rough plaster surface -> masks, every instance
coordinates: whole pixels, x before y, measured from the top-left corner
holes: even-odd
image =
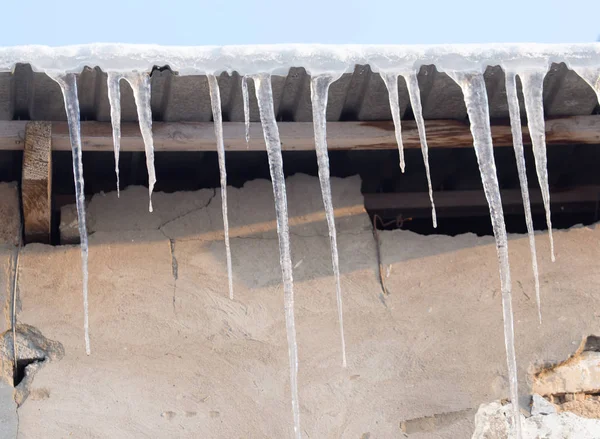
[[[12,283],[13,263],[15,258],[16,246],[18,242],[19,220],[19,205],[17,188],[16,184],[0,183],[0,320],[0,340],[4,339],[5,333],[11,329],[12,301],[11,287]],[[6,372],[11,370],[13,362],[7,362],[4,356],[0,354],[0,438],[12,438],[16,436],[18,426],[17,407],[15,400],[11,374]],[[0,351],[4,351],[4,347],[0,347]]]
[[[11,384],[7,383],[2,379],[0,382],[0,437],[10,439],[17,437],[18,423],[17,406],[13,394],[13,388]]]
[[[19,409],[19,438],[108,437],[131,438],[277,438],[292,437],[289,378],[281,282],[270,182],[253,180],[240,189],[229,188],[229,197],[235,300],[228,300],[220,198],[211,191],[154,195],[155,214],[147,213],[147,191],[141,187],[95,197],[90,204],[90,316],[92,355],[86,357],[83,345],[80,252],[76,246],[27,245],[21,260],[20,285],[22,310],[18,318],[64,346],[65,356],[37,372],[28,401]],[[497,259],[492,237],[463,236],[419,236],[403,230],[380,234],[390,296],[382,297],[374,241],[363,206],[359,178],[332,179],[344,297],[348,368],[342,370],[335,296],[327,233],[317,179],[299,175],[288,179],[288,200],[290,208],[300,366],[299,371],[301,418],[305,438],[468,438],[474,433],[474,412],[481,404],[508,396]],[[522,395],[530,393],[529,375],[538,365],[561,362],[576,350],[583,336],[600,332],[596,287],[599,283],[600,230],[588,227],[555,232],[557,263],[550,263],[547,236],[537,235],[544,323],[538,326],[527,237],[511,236],[509,247],[512,270],[518,362]]]

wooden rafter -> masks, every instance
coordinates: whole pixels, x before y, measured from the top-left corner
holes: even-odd
[[[329,150],[364,150],[397,148],[392,122],[329,122],[326,127]],[[197,123],[177,123],[155,122],[153,126],[154,146],[156,151],[210,151],[216,149],[213,124],[209,122]],[[548,144],[600,144],[600,115],[591,115],[546,120],[546,140]],[[472,147],[472,139],[468,123],[454,120],[428,120],[426,124],[428,146],[435,148]],[[244,133],[244,123],[226,122],[224,126],[225,148],[229,151],[263,151],[265,147],[260,123],[252,123],[250,143],[246,143]],[[295,122],[280,122],[279,126],[283,150],[314,150],[313,123]],[[82,122],[82,142],[84,151],[110,151],[113,147],[111,125],[107,122]],[[23,150],[27,121],[1,121],[0,126],[0,150]],[[137,123],[122,123],[122,151],[144,151],[143,144]],[[52,151],[70,151],[70,145],[67,122],[52,122]],[[491,125],[494,146],[512,146],[512,137],[509,123],[495,123]],[[405,148],[420,148],[420,143],[415,121],[402,121],[402,134]],[[524,125],[523,130],[525,143],[529,143],[528,129]]]

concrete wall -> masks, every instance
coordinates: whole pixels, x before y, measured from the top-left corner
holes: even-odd
[[[22,251],[19,287],[21,306],[18,321],[38,329],[47,340],[58,342],[65,351],[39,369],[29,387],[29,396],[18,410],[19,438],[144,438],[280,438],[293,436],[281,277],[270,182],[253,180],[240,189],[229,188],[229,197],[235,300],[228,299],[219,191],[207,190],[186,193],[154,194],[154,214],[147,213],[147,193],[145,188],[128,188],[118,200],[115,193],[95,196],[89,205],[90,231],[90,317],[92,356],[84,353],[79,247],[28,245]],[[342,369],[334,285],[327,232],[317,178],[297,175],[288,180],[299,350],[299,377],[301,420],[305,438],[466,438],[472,435],[474,414],[480,404],[508,397],[507,377],[496,253],[492,237],[460,236],[422,236],[399,230],[379,234],[389,296],[383,296],[371,223],[363,208],[359,178],[332,179],[341,266],[348,368]],[[557,262],[550,262],[547,236],[537,235],[544,324],[538,325],[527,237],[509,237],[520,385],[524,403],[530,391],[530,374],[542,365],[562,361],[577,349],[582,337],[599,332],[598,302],[600,231],[587,227],[555,232]]]

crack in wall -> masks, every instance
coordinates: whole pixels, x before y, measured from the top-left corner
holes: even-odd
[[[12,266],[12,284],[10,300],[11,304],[11,328],[13,344],[13,360],[15,367],[18,361],[18,357],[16,339],[17,313],[18,287],[19,266],[21,247],[22,249],[22,230],[19,238],[19,242],[14,254]]]
[[[178,263],[175,254],[175,243],[176,243],[175,239],[169,238],[170,247],[171,255],[172,273],[173,279],[173,297],[172,302],[174,314],[176,311],[176,292],[177,288],[178,270]]]
[[[163,229],[164,227],[193,213],[206,208],[209,206],[216,195],[216,189],[213,188],[213,193],[204,205],[184,213],[161,224],[156,230],[160,231],[169,241],[173,282],[173,296],[172,300],[173,312],[176,313],[176,298],[178,274],[178,262],[175,254],[176,240],[167,234]]]
[[[195,208],[165,222],[158,227],[157,230],[159,230],[169,238],[171,238],[161,229],[169,224],[183,218],[193,213],[206,208],[209,206],[216,195],[216,190],[217,189],[213,188],[213,194],[208,200],[205,205]]]

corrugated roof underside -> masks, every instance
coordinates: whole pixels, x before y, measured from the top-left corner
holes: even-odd
[[[0,73],[0,120],[22,119],[27,120],[65,120],[63,99],[58,85],[43,73],[34,73],[29,65],[18,65],[13,73]],[[372,72],[369,66],[357,66],[352,74],[347,74],[331,85],[326,118],[331,121],[360,121],[391,120],[387,90],[380,76]],[[206,122],[213,120],[206,76],[179,76],[167,69],[155,69],[152,74],[152,111],[154,120],[167,122],[186,121]],[[562,64],[554,64],[546,77],[544,85],[544,104],[546,117],[585,115],[593,113],[597,106],[596,96],[591,88],[575,73]],[[434,66],[424,66],[418,75],[425,119],[465,119],[467,115],[460,88],[446,74],[438,72]],[[310,78],[303,68],[293,68],[286,77],[272,77],[275,110],[279,121],[311,122],[312,118],[310,95]],[[110,121],[110,114],[107,92],[106,74],[98,69],[86,69],[79,77],[79,94],[82,120]],[[240,75],[222,74],[219,79],[224,121],[244,121]],[[504,74],[499,67],[487,68],[485,75],[490,105],[490,116],[495,119],[508,118]],[[123,121],[135,121],[137,117],[131,89],[126,82],[121,81]],[[412,118],[407,89],[404,79],[399,77],[399,99],[403,118]],[[253,83],[249,81],[251,121],[259,121],[259,117]]]

